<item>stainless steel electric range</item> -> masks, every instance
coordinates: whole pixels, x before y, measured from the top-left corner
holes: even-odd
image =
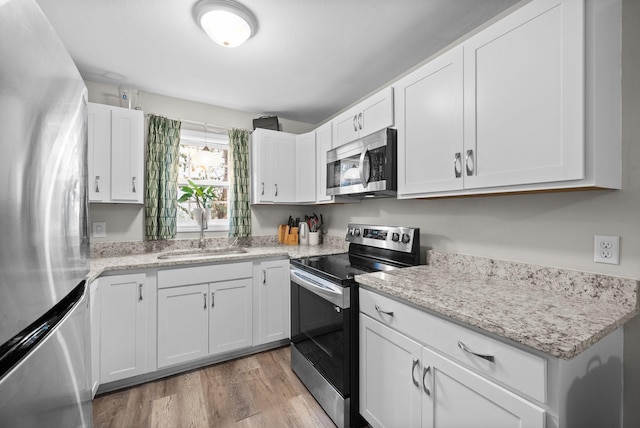
[[[358,288],[353,275],[384,271],[418,265],[420,257],[419,228],[355,224],[349,224],[345,240],[350,243],[348,253],[303,258],[291,260],[291,364],[294,371],[338,427],[359,427],[367,424],[358,413]]]

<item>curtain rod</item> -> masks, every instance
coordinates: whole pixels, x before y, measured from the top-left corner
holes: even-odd
[[[206,128],[211,128],[223,132],[228,132],[232,128],[212,124],[205,122],[176,118],[170,118],[173,120],[177,120],[183,123],[187,123],[189,124],[202,126]],[[148,116],[152,115],[161,116],[151,112],[146,112],[145,115]],[[165,117],[167,116],[162,116]]]

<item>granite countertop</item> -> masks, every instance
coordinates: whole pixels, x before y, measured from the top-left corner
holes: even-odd
[[[387,272],[381,272],[355,276],[356,281],[366,288],[407,302],[413,306],[478,328],[563,359],[571,359],[638,314],[637,297],[638,282],[634,280],[507,262],[442,253],[430,253],[430,264]]]
[[[168,251],[156,251],[115,255],[107,257],[92,257],[90,263],[90,271],[87,277],[88,282],[93,281],[105,272],[164,267],[172,267],[206,263],[235,261],[274,257],[297,258],[309,256],[341,253],[345,251],[344,246],[329,243],[316,246],[296,246],[278,244],[251,246],[243,246],[245,253],[222,254],[212,254],[205,257],[201,255],[195,255],[191,257],[184,255],[179,258],[167,259],[159,259],[158,256]]]

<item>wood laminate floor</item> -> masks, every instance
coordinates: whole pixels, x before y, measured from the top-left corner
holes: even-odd
[[[94,428],[193,427],[300,427],[335,428],[335,426],[290,368],[290,347],[284,347],[231,361],[99,396],[93,402]]]

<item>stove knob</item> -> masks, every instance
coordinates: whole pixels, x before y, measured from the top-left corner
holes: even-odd
[[[353,228],[348,228],[347,234],[353,236],[354,230]]]
[[[355,228],[354,231],[355,236],[358,237],[360,236],[361,232],[359,228]]]
[[[410,239],[410,236],[408,234],[404,234],[403,232],[402,237],[402,243],[407,244],[405,243],[409,243]]]
[[[392,241],[394,242],[398,242],[400,238],[399,233],[394,232],[392,235]]]

